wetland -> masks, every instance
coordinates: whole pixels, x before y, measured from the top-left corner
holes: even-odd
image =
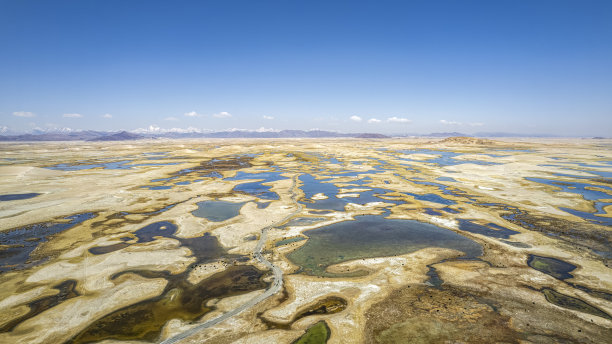
[[[306,343],[428,343],[435,342],[574,343],[604,343],[612,337],[612,186],[612,141],[562,139],[479,141],[399,138],[395,139],[195,140],[167,140],[139,142],[2,143],[0,149],[7,158],[0,168],[4,182],[0,186],[0,336],[2,343]]]

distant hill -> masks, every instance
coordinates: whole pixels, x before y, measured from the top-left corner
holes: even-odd
[[[109,134],[105,132],[91,131],[79,131],[77,132],[55,132],[47,133],[27,134],[4,136],[0,136],[0,141],[85,141],[104,136]]]
[[[121,132],[109,135],[107,135],[87,140],[90,141],[117,141],[132,140],[136,140],[145,138],[144,136],[124,131],[121,131]]]
[[[328,131],[316,130],[309,131],[297,130],[267,131],[256,131],[236,130],[234,131],[227,131],[208,133],[202,133],[200,137],[213,138],[308,138],[331,137],[353,137],[359,134],[346,134]]]
[[[517,133],[499,132],[478,132],[471,136],[480,137],[558,137],[557,135],[547,134],[521,134]]]
[[[471,137],[464,136],[460,136],[458,137],[449,137],[440,141],[440,143],[462,144],[483,145],[489,145],[496,144],[496,141],[491,140],[487,139]]]
[[[382,134],[370,133],[364,133],[356,136],[356,138],[373,138],[377,139],[388,138],[390,137]]]
[[[275,131],[237,130],[214,132],[181,132],[171,131],[167,132],[123,131],[118,133],[87,130],[89,131],[67,131],[47,132],[39,131],[27,134],[9,135],[0,136],[0,141],[106,141],[135,140],[145,138],[266,138],[340,138],[344,137],[361,138],[387,138],[388,136],[376,133],[343,133],[321,130],[287,130]],[[480,132],[473,135],[469,135],[457,132],[439,132],[426,135],[412,134],[395,135],[401,137],[413,136],[418,137],[437,137],[441,138],[456,137],[554,137],[554,135],[536,134],[518,134],[499,132]]]
[[[432,133],[428,135],[424,135],[422,136],[433,137],[465,137],[470,135],[458,132],[441,132],[439,133]]]
[[[438,133],[433,133],[426,135],[421,135],[419,136],[434,137],[557,137],[556,135],[548,134],[525,134],[502,132],[479,132],[472,134],[474,135],[469,135],[464,133],[456,132],[440,132]]]

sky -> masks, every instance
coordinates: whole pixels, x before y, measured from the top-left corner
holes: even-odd
[[[568,136],[610,136],[612,132],[612,1],[575,0],[417,1],[127,1],[99,0],[55,1],[0,0],[0,134],[38,130],[135,130],[225,130],[235,128],[252,130],[317,129],[345,132],[375,132],[388,134],[446,132],[507,132],[527,134],[541,133]]]

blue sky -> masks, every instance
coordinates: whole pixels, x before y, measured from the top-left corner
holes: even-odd
[[[315,128],[347,132],[426,133],[439,131],[545,133],[564,135],[610,135],[612,131],[612,1],[502,1],[164,1],[5,1],[0,1],[0,130],[20,131],[57,128],[112,130],[155,127],[218,130],[233,128],[311,129]]]

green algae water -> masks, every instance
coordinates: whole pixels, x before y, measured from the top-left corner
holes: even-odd
[[[535,255],[529,255],[527,263],[532,268],[562,280],[574,277],[569,273],[577,268],[572,264],[566,262],[555,258],[539,256]]]
[[[453,249],[463,252],[465,258],[472,258],[482,255],[482,247],[472,240],[449,230],[434,225],[411,220],[387,219],[381,216],[373,215],[357,216],[354,221],[346,221],[306,231],[302,234],[308,236],[308,241],[301,247],[287,256],[293,263],[301,267],[301,272],[310,275],[329,277],[347,277],[347,274],[333,274],[326,271],[328,266],[346,261],[367,258],[390,256],[410,253],[428,247],[436,247]]]
[[[605,312],[577,298],[566,295],[549,288],[544,288],[542,291],[547,301],[558,306],[569,309],[598,316],[610,320],[612,320],[611,316]]]
[[[122,340],[143,340],[151,342],[157,340],[163,327],[169,320],[178,319],[185,321],[195,321],[213,309],[206,306],[207,301],[216,298],[224,298],[266,288],[268,284],[263,281],[264,272],[252,266],[247,265],[229,266],[225,271],[218,273],[194,285],[188,282],[184,274],[164,276],[170,280],[165,291],[161,296],[130,305],[113,312],[95,321],[68,343],[87,343],[109,339]],[[146,277],[161,277],[162,273],[147,271],[139,271],[138,273]]]
[[[331,331],[325,322],[326,321],[320,321],[308,329],[305,334],[291,344],[325,344],[330,337]]]
[[[164,325],[170,320],[179,319],[186,321],[195,321],[213,309],[205,305],[209,299],[227,297],[267,288],[269,284],[263,280],[265,272],[249,265],[234,265],[195,284],[190,283],[188,279],[190,272],[200,264],[222,258],[229,261],[238,261],[244,257],[228,254],[218,242],[217,238],[209,234],[193,238],[181,238],[173,235],[179,227],[167,221],[160,221],[146,226],[134,232],[139,244],[153,241],[160,237],[174,238],[180,242],[182,246],[189,248],[196,260],[183,273],[171,274],[167,271],[133,270],[123,271],[111,277],[113,280],[124,274],[134,273],[146,278],[164,278],[169,282],[161,295],[122,308],[110,313],[95,321],[69,341],[69,343],[87,343],[110,339],[119,340],[142,340],[152,342],[158,338]],[[106,254],[103,247],[94,254]]]

